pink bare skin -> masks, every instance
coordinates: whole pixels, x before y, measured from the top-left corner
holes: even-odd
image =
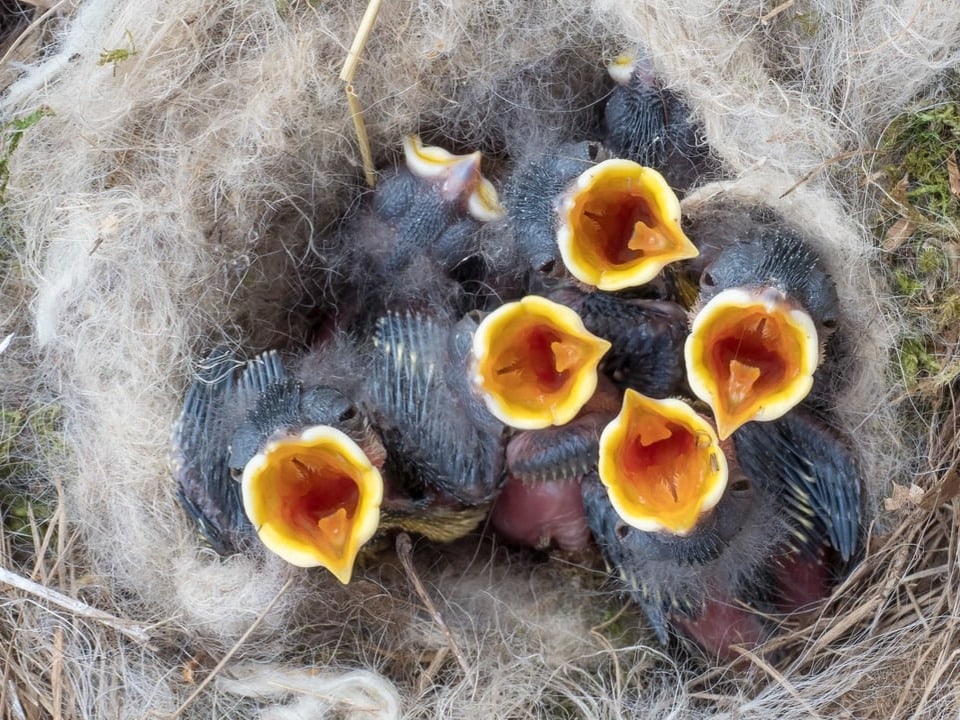
[[[539,549],[544,549],[554,546],[564,551],[579,551],[588,547],[591,537],[584,513],[579,480],[574,479],[548,482],[526,483],[510,475],[501,491],[491,513],[491,521],[495,529],[510,542],[526,545]]]

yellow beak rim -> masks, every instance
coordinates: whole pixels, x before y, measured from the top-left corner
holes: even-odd
[[[473,340],[472,382],[491,413],[503,423],[518,429],[538,429],[567,423],[574,418],[596,391],[599,362],[611,344],[587,331],[579,315],[569,308],[539,296],[526,296],[520,300],[505,304],[484,318],[475,332]]]
[[[695,395],[708,404],[714,412],[720,438],[725,439],[746,422],[772,420],[780,417],[801,402],[810,391],[820,356],[818,333],[810,315],[789,301],[782,292],[774,288],[756,290],[734,288],[720,292],[694,316],[684,350],[688,382]]]
[[[244,467],[241,481],[244,509],[264,545],[289,563],[301,567],[325,566],[344,585],[350,581],[356,557],[360,549],[373,535],[379,526],[383,487],[382,477],[358,445],[340,430],[327,426],[312,426],[295,436],[273,440]]]
[[[641,285],[650,281],[669,263],[695,257],[700,253],[680,227],[680,203],[660,172],[631,161],[620,159],[609,159],[590,168],[576,179],[559,200],[559,224],[556,237],[562,259],[569,272],[579,281],[605,291],[614,291]]]
[[[627,389],[620,414],[604,428],[600,438],[598,472],[612,505],[624,522],[644,532],[658,532],[681,536],[689,535],[702,516],[716,506],[725,491],[728,479],[728,465],[716,433],[710,423],[684,402],[674,399],[657,400]]]
[[[403,139],[405,162],[409,170],[418,177],[438,182],[440,195],[451,202],[466,195],[466,209],[469,215],[479,222],[489,222],[503,218],[506,212],[493,185],[480,171],[482,156],[479,151],[465,155],[456,155],[440,147],[423,145],[419,137],[412,134]]]

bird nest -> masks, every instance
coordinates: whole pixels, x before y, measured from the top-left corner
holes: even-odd
[[[7,716],[358,717],[616,717],[625,716],[936,717],[956,714],[958,704],[957,413],[951,390],[958,342],[944,327],[945,288],[956,284],[956,261],[918,213],[909,178],[886,183],[890,127],[897,117],[937,102],[960,55],[960,9],[950,2],[928,7],[906,0],[687,3],[501,2],[386,3],[373,23],[363,21],[367,3],[84,0],[68,13],[63,3],[22,8],[34,21],[14,27],[4,58],[0,322],[0,508],[4,513],[0,613],[4,658],[0,702]],[[660,649],[637,609],[597,569],[558,555],[517,552],[476,534],[445,547],[418,541],[386,547],[343,589],[324,574],[291,568],[277,559],[219,558],[204,546],[176,500],[168,462],[170,430],[200,352],[221,341],[253,351],[304,344],[318,318],[336,306],[332,280],[346,272],[324,239],[361,196],[365,175],[396,160],[401,137],[414,133],[457,152],[480,149],[492,160],[518,156],[535,137],[576,136],[592,125],[609,87],[603,63],[618,52],[645,48],[664,82],[688,100],[731,179],[703,187],[683,201],[689,214],[717,196],[770,205],[812,237],[835,279],[855,343],[858,372],[837,404],[863,461],[869,522],[865,557],[827,602],[759,650],[742,649],[733,666],[707,665]],[[958,218],[955,194],[944,208]]]

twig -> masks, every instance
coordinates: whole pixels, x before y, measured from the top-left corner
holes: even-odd
[[[63,631],[63,627],[58,625],[54,632],[54,648],[51,660],[51,681],[52,707],[53,716],[54,720],[60,720],[62,717],[63,699],[63,648],[64,642]]]
[[[357,136],[366,182],[371,188],[375,185],[376,177],[367,133],[358,96],[353,86],[353,81],[358,63],[380,9],[381,0],[369,0],[368,4],[345,60],[339,77],[344,84],[345,93]]]
[[[231,659],[261,623],[273,607],[294,582],[295,577],[291,576],[280,589],[250,626],[211,671],[197,686],[187,699],[172,713],[171,718],[178,718],[183,712],[200,694]]]
[[[766,14],[760,17],[760,23],[766,25],[777,16],[791,7],[795,4],[795,0],[785,0]]]
[[[732,645],[731,648],[760,668],[784,688],[790,696],[803,706],[808,715],[819,720],[823,720],[822,716],[812,707],[786,678],[783,674],[778,671],[765,660],[757,654],[741,646]]]
[[[374,187],[376,183],[376,178],[372,154],[359,100],[352,83],[345,87],[348,105],[354,125],[364,170],[365,179],[369,187]]]
[[[381,0],[370,0],[368,4],[341,71],[340,80],[348,85],[353,82],[356,68],[380,9]]]
[[[399,533],[396,543],[398,557],[412,585],[432,618],[444,635],[450,648],[470,685],[475,689],[475,683],[471,669],[456,642],[451,631],[440,615],[413,566],[412,555],[412,542],[409,535],[405,533]]]
[[[793,192],[796,188],[805,183],[818,173],[830,165],[840,161],[861,155],[877,154],[878,151],[872,150],[854,150],[841,153],[825,160],[807,173],[788,189],[780,195],[778,199],[782,199]]]
[[[59,1],[33,20],[27,28],[13,41],[8,49],[0,59],[0,66],[5,66],[12,54],[16,51],[26,38],[50,16],[68,2],[68,0],[59,0]]]
[[[8,585],[41,598],[51,604],[75,614],[111,627],[139,643],[149,646],[150,637],[146,630],[141,626],[92,607],[81,601],[61,593],[10,571],[5,568],[0,568],[0,583]]]

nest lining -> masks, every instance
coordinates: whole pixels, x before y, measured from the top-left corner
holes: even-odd
[[[814,236],[838,284],[848,323],[857,329],[859,371],[840,404],[859,445],[877,527],[868,558],[811,625],[774,641],[789,659],[775,666],[755,655],[734,681],[710,669],[676,664],[650,644],[639,615],[594,573],[472,541],[445,548],[415,546],[416,567],[454,640],[446,637],[390,554],[346,590],[270,559],[218,559],[204,549],[174,501],[167,463],[169,429],[196,356],[214,342],[227,340],[249,351],[304,342],[316,317],[336,304],[328,289],[342,269],[325,238],[362,195],[360,160],[338,73],[364,4],[153,3],[87,0],[24,66],[2,101],[7,118],[49,108],[12,157],[6,211],[17,278],[2,290],[25,315],[4,322],[19,334],[0,362],[13,381],[3,391],[4,406],[56,390],[65,452],[45,455],[41,480],[63,479],[56,511],[63,561],[37,577],[148,630],[150,642],[140,642],[93,617],[42,610],[19,596],[1,603],[0,628],[29,628],[9,649],[23,669],[3,702],[70,705],[86,717],[141,715],[144,708],[195,715],[317,716],[334,709],[347,716],[481,716],[825,716],[938,716],[959,702],[949,661],[956,647],[956,583],[953,497],[926,482],[926,505],[880,512],[890,482],[917,467],[919,440],[900,433],[892,401],[903,392],[889,377],[886,360],[902,321],[874,280],[875,250],[865,227],[876,202],[860,188],[864,159],[884,126],[956,62],[960,46],[960,12],[950,3],[866,2],[853,7],[821,0],[782,10],[747,1],[622,8],[619,3],[499,3],[390,4],[380,12],[353,80],[378,164],[395,160],[401,136],[412,131],[456,151],[477,148],[498,156],[521,156],[529,145],[577,135],[590,125],[607,89],[602,60],[627,46],[646,46],[664,80],[687,97],[734,180],[702,188],[684,201],[691,216],[718,195],[771,204]],[[196,683],[232,648],[230,659],[195,699]],[[127,48],[122,60],[101,64],[104,51]],[[30,643],[64,659],[48,666]],[[947,441],[932,467],[949,467]],[[902,686],[896,699],[879,687]],[[29,362],[37,372],[13,374]]]

